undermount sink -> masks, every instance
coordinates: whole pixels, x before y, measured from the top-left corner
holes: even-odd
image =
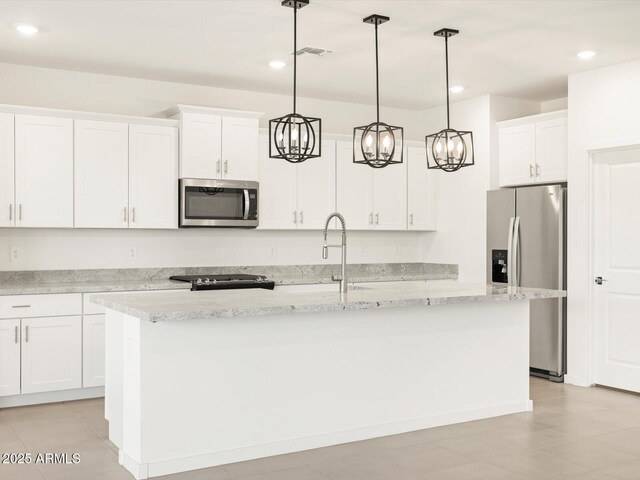
[[[335,283],[329,283],[325,284],[310,284],[288,285],[282,285],[274,287],[276,292],[287,293],[295,293],[332,292],[339,293],[339,286]],[[369,288],[358,285],[350,285],[348,290],[366,290]]]

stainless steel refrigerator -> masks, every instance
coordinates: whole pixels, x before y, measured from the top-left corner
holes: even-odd
[[[487,271],[488,283],[495,285],[566,289],[566,202],[567,190],[564,185],[547,185],[504,189],[487,192]],[[562,383],[566,368],[566,299],[541,299],[532,301],[530,305],[530,364],[531,374]]]

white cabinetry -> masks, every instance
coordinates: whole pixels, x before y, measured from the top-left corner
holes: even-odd
[[[499,134],[500,186],[524,185],[529,184],[563,182],[567,181],[567,116],[566,111],[560,111],[501,122],[498,124]]]
[[[422,147],[407,147],[407,167],[408,171],[407,190],[408,205],[407,210],[407,226],[408,230],[436,230],[436,211],[435,207],[436,195],[436,185],[435,176],[432,171],[428,170],[426,159],[426,150]]]
[[[22,323],[21,388],[21,393],[30,393],[79,388],[81,387],[81,316],[64,316],[58,317],[22,319]]]
[[[131,124],[129,128],[129,228],[178,228],[178,152],[177,133],[176,128],[163,126]]]
[[[336,159],[336,141],[324,140],[322,144],[322,157],[313,158],[299,164],[295,164],[279,159],[268,158],[268,139],[265,135],[260,137],[260,175],[259,220],[261,229],[322,229],[328,215],[335,211]]]
[[[14,165],[14,115],[9,113],[0,113],[0,227],[7,227],[15,225],[15,214]]]
[[[15,319],[0,320],[0,396],[20,394],[20,320]]]
[[[180,162],[180,178],[224,179],[258,181],[259,173],[259,147],[258,118],[263,115],[260,113],[180,105],[167,114],[181,121]]]
[[[76,120],[74,128],[75,196],[75,226],[86,228],[127,228],[128,222],[128,123],[81,120]]]
[[[407,205],[406,162],[392,165],[379,169],[375,169],[365,165],[353,164],[353,154],[351,142],[338,142],[337,151],[337,210],[343,214],[350,229],[406,230]]]
[[[73,119],[67,118],[17,114],[15,118],[15,179],[17,214],[16,226],[29,227],[73,227]]]
[[[82,349],[83,378],[82,387],[93,387],[105,385],[105,314],[91,314],[89,315],[84,315],[82,321],[82,338],[83,336]]]

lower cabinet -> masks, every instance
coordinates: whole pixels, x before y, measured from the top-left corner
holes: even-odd
[[[33,318],[21,320],[22,339],[21,346],[21,393],[31,393],[80,388],[82,383],[81,347],[82,343],[81,334],[81,316],[63,316],[61,317]]]
[[[82,352],[83,375],[82,387],[92,387],[103,386],[105,383],[105,314],[83,315]]]
[[[0,396],[11,395],[20,394],[20,320],[16,319],[5,319],[0,321]]]

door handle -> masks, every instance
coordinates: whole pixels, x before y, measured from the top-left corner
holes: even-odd
[[[512,286],[513,276],[513,263],[512,258],[513,260],[513,230],[515,219],[516,218],[512,217],[510,219],[508,235],[507,263],[507,272],[508,286]]]
[[[249,192],[248,189],[244,189],[244,212],[243,219],[246,220],[248,219],[250,204]]]
[[[607,280],[602,278],[601,276],[597,276],[595,279],[595,283],[598,285],[602,285],[604,281],[605,283]]]
[[[221,161],[219,158],[216,163],[216,173],[220,173],[221,169]]]

